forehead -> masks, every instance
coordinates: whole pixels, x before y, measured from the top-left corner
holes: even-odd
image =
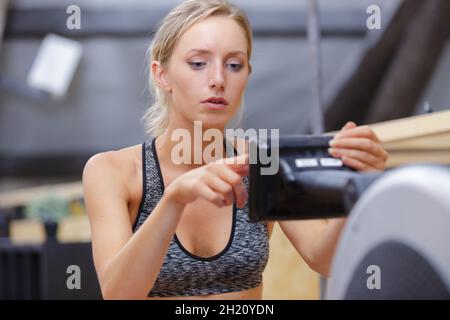
[[[186,54],[193,49],[202,49],[212,51],[219,51],[224,53],[238,51],[247,52],[247,42],[244,29],[235,21],[231,18],[220,16],[213,16],[200,21],[191,26],[180,38],[175,50],[182,54]]]

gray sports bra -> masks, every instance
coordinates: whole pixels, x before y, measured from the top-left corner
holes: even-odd
[[[244,208],[240,209],[233,205],[233,217],[231,235],[227,245],[220,253],[210,257],[201,257],[193,254],[183,247],[176,234],[172,239],[159,274],[152,289],[149,293],[148,297],[165,297],[203,295],[239,291],[256,287],[262,282],[262,273],[268,261],[269,249],[269,240],[267,222],[251,222],[248,218],[248,202]],[[150,214],[164,193],[164,185],[155,146],[155,139],[149,139],[142,142],[143,184],[143,194],[137,218],[132,230],[136,232]],[[233,156],[235,151],[233,147],[227,144],[226,149],[227,157]],[[248,190],[248,180],[245,176],[244,181]]]

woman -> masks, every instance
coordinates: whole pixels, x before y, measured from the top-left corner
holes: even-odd
[[[145,117],[147,127],[155,139],[148,139],[143,144],[95,155],[87,162],[83,174],[84,195],[91,226],[94,260],[103,296],[107,299],[180,298],[237,299],[262,299],[262,273],[268,260],[268,243],[274,222],[253,223],[248,221],[247,182],[248,165],[244,163],[247,155],[235,156],[235,152],[225,139],[223,144],[227,157],[207,163],[203,160],[176,164],[173,160],[173,150],[176,144],[171,138],[175,131],[182,129],[193,134],[195,121],[201,121],[201,130],[214,129],[224,132],[225,127],[240,110],[241,101],[251,72],[252,39],[250,26],[244,13],[224,0],[187,0],[172,10],[166,17],[157,32],[150,48],[150,81],[155,100]],[[321,221],[287,221],[279,222],[284,233],[311,268],[324,275],[328,274],[334,250],[345,219],[335,219],[326,224]],[[366,126],[358,127],[350,121],[333,140],[331,152],[333,156],[341,157],[346,164],[361,171],[383,170],[387,155],[373,131]],[[192,151],[206,148],[207,144],[200,145],[191,138]]]

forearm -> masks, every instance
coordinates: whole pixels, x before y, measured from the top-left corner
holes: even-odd
[[[331,265],[335,252],[342,230],[345,225],[347,218],[337,218],[335,219],[330,219],[325,227],[318,237],[311,246],[310,257],[314,269],[322,275],[328,277],[330,271]]]
[[[172,200],[172,198],[165,193],[150,215],[135,234],[131,237],[124,247],[119,252],[108,264],[103,271],[102,276],[102,292],[105,299],[144,299],[153,286],[159,272],[181,216],[184,206]]]

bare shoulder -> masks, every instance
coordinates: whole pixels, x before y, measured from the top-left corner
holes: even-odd
[[[85,187],[90,184],[97,184],[101,179],[104,183],[102,184],[113,183],[123,194],[127,193],[128,189],[127,183],[137,174],[140,159],[139,154],[140,145],[134,145],[136,146],[127,147],[122,149],[98,153],[89,158],[84,167],[82,180]]]

